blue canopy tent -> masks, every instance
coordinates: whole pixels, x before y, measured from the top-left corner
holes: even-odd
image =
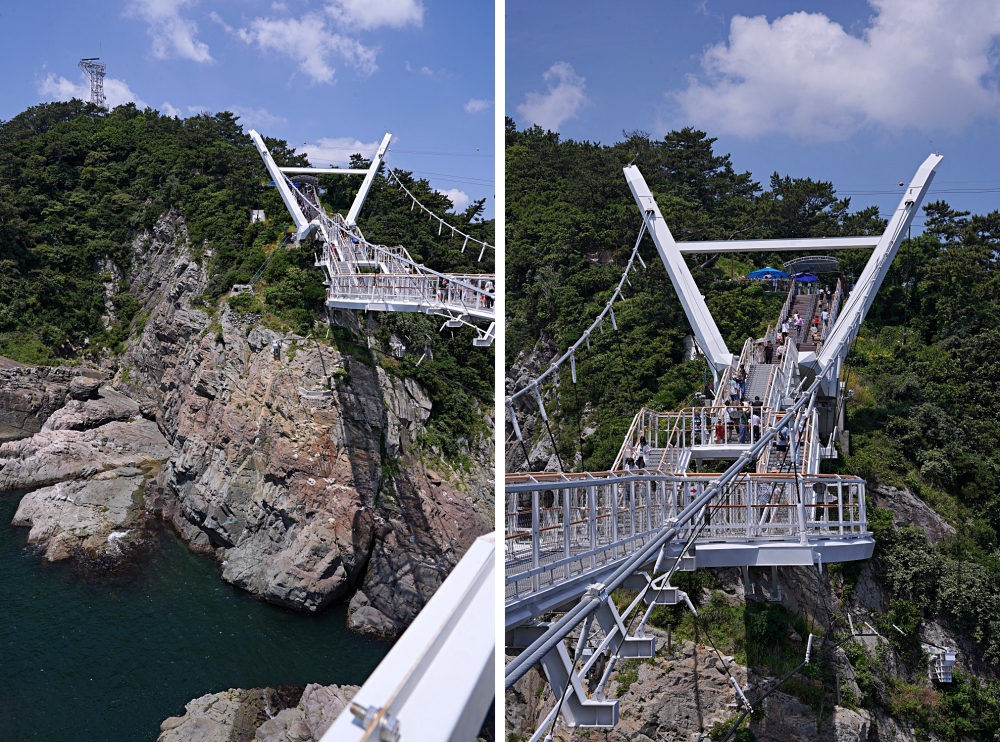
[[[800,283],[809,283],[818,281],[818,277],[816,275],[809,273],[800,273],[795,276],[794,280]]]
[[[777,278],[787,278],[789,274],[781,270],[770,267],[766,267],[749,272],[746,276],[749,279],[762,279],[767,280]]]

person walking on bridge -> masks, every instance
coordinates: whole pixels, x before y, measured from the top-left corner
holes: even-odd
[[[637,456],[636,461],[637,469],[646,469],[646,460],[649,454],[650,448],[645,437],[640,435],[639,443],[636,449]]]
[[[770,340],[768,340],[765,346],[764,351],[764,364],[772,364],[774,353],[774,348]]]

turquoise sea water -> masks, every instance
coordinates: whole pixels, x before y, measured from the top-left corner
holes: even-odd
[[[261,602],[222,581],[217,566],[208,558],[194,554],[162,523],[155,524],[151,553],[122,575],[86,575],[66,564],[48,565],[25,544],[28,529],[9,527],[21,495],[0,494],[0,742],[102,740],[113,742],[156,740],[162,719],[182,714],[185,703],[197,696],[230,688],[363,682],[392,645],[362,638],[347,631],[343,603],[318,615],[302,614]]]

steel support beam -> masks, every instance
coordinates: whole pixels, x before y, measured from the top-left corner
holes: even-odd
[[[930,154],[919,168],[897,207],[854,288],[850,293],[818,355],[809,353],[800,358],[800,366],[813,373],[823,373],[835,366],[832,373],[826,373],[820,393],[830,397],[836,396],[839,369],[884,279],[918,209],[932,182],[938,165],[944,157],[938,154]]]
[[[255,130],[251,129],[248,133],[257,148],[272,179],[296,226],[296,238],[301,239],[308,235],[315,227],[305,217],[294,194],[281,169],[276,163],[260,136]]]
[[[372,160],[364,180],[345,219],[348,226],[352,227],[356,225],[356,221],[388,147],[392,136],[390,133],[386,133],[375,155]]]
[[[395,730],[400,741],[457,742],[475,740],[494,697],[495,614],[495,534],[479,537],[354,697],[352,704],[340,714],[320,742],[379,742],[393,738],[391,730]]]
[[[696,284],[650,190],[638,168],[632,164],[623,170],[632,194],[638,205],[661,258],[679,298],[696,338],[711,367],[716,380],[732,363],[733,355],[728,349],[708,309],[704,298]]]
[[[878,243],[879,236],[806,238],[786,239],[713,241],[680,242],[676,243],[678,250],[683,253],[770,252],[857,249],[875,248]]]

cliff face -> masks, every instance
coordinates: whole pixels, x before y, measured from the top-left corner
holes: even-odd
[[[25,495],[17,524],[32,527],[32,542],[47,545],[51,558],[66,558],[76,544],[90,549],[139,519],[142,506],[170,521],[193,548],[214,553],[221,563],[223,578],[272,602],[311,612],[353,595],[348,620],[355,630],[388,637],[405,629],[475,538],[493,527],[491,445],[474,452],[472,471],[456,473],[441,460],[428,469],[413,447],[430,416],[433,404],[418,384],[371,363],[300,337],[263,328],[255,318],[231,313],[227,304],[214,317],[201,297],[207,282],[205,271],[192,259],[182,218],[171,214],[135,241],[130,286],[143,303],[144,324],[117,363],[106,362],[113,390],[76,369],[0,368],[0,444],[0,489],[48,488]],[[71,525],[81,512],[110,514],[86,533]]]

